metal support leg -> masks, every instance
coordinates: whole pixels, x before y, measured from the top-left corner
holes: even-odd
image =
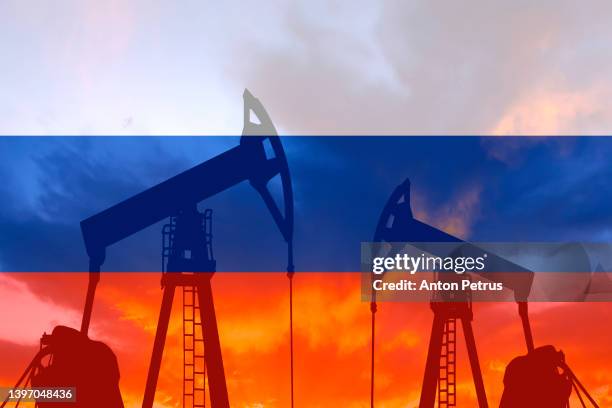
[[[519,315],[521,319],[525,338],[526,343],[528,352],[532,352],[534,349],[534,343],[531,329],[528,314],[528,306],[527,302],[518,302]]]
[[[440,367],[440,353],[442,345],[442,341],[445,319],[436,313],[434,313],[434,316],[428,352],[426,365],[422,387],[419,408],[433,408],[435,403],[437,386]]]
[[[230,408],[229,402],[219,337],[216,318],[210,278],[210,275],[198,282],[198,298],[201,316],[201,321],[203,325],[203,335],[205,351],[205,361],[208,371],[208,378],[211,403],[212,408]]]
[[[154,400],[158,377],[161,365],[162,356],[165,343],[175,290],[176,286],[172,285],[165,285],[164,290],[160,313],[156,333],[153,350],[148,373],[144,398],[142,408],[152,408]]]
[[[90,323],[93,308],[93,304],[96,291],[97,285],[100,279],[100,275],[101,261],[93,259],[90,259],[89,266],[88,286],[85,303],[81,326],[81,333],[87,336]]]
[[[484,384],[478,358],[474,335],[470,319],[466,317],[461,319],[470,363],[473,378],[478,402],[480,408],[488,408]]]

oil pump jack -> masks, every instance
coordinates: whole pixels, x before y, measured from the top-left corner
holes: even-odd
[[[479,275],[489,280],[502,283],[504,287],[513,291],[522,323],[528,355],[519,357],[509,364],[504,380],[506,386],[500,408],[569,408],[569,396],[573,387],[583,407],[586,407],[580,390],[594,407],[599,407],[565,362],[563,353],[555,350],[553,346],[542,346],[535,349],[529,320],[527,302],[534,276],[532,272],[497,255],[488,253],[488,262],[492,263],[497,271],[511,271],[520,273],[483,273]],[[487,408],[488,404],[478,358],[472,323],[471,293],[467,291],[452,300],[434,296],[430,304],[434,315],[420,399],[419,408],[433,408],[437,399],[438,407],[456,407],[456,322],[460,321],[462,325],[479,408]],[[407,179],[394,190],[383,209],[374,234],[373,242],[410,243],[420,249],[431,250],[433,246],[419,243],[457,243],[462,254],[473,252],[479,248],[447,233],[413,218],[410,197],[410,181]],[[371,406],[374,407],[374,369],[376,297],[373,290],[370,307],[371,313]],[[440,253],[432,255],[443,256],[449,255]],[[453,279],[453,274],[443,274]],[[448,296],[457,296],[456,292]]]
[[[290,301],[292,303],[293,253],[293,196],[289,169],[284,151],[273,124],[263,105],[245,89],[244,96],[244,130],[239,145],[217,156],[82,221],[81,228],[89,260],[89,281],[80,333],[73,329],[57,327],[51,336],[43,336],[48,345],[37,355],[20,380],[18,385],[27,378],[49,377],[37,383],[55,385],[77,385],[77,404],[69,404],[74,408],[118,408],[123,406],[118,387],[119,374],[116,358],[107,346],[95,343],[79,356],[74,355],[78,348],[75,344],[90,343],[88,335],[96,289],[108,247],[166,218],[171,218],[172,238],[166,254],[165,271],[162,275],[163,298],[150,363],[142,407],[152,408],[174,295],[177,287],[191,288],[198,301],[199,320],[203,328],[204,362],[207,370],[210,400],[212,408],[230,408],[212,292],[211,281],[215,266],[204,222],[210,214],[198,212],[197,204],[244,181],[249,181],[263,200],[287,244],[287,274],[290,285]],[[279,207],[268,188],[268,181],[279,175],[283,191],[283,209]],[[96,356],[103,362],[81,370],[77,377],[66,373],[78,365],[79,359],[90,360]],[[291,379],[291,399],[293,407],[293,361],[292,306],[290,302]],[[52,355],[53,359],[49,366],[43,368],[41,361],[45,355]],[[59,375],[56,368],[63,364],[65,375]],[[251,113],[255,114],[260,123],[251,123]],[[66,338],[74,340],[66,345]],[[107,381],[110,386],[101,388]],[[84,383],[93,385],[85,388]],[[59,405],[38,405],[51,407]]]

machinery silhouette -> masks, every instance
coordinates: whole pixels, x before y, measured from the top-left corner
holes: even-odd
[[[174,295],[177,288],[182,288],[183,336],[183,406],[197,408],[205,406],[207,385],[212,408],[226,408],[230,406],[216,317],[211,280],[216,270],[212,238],[212,210],[199,211],[198,203],[248,180],[262,198],[287,244],[289,290],[290,380],[291,408],[294,404],[293,340],[293,192],[286,156],[273,124],[260,102],[245,89],[244,98],[244,129],[240,145],[82,221],[81,228],[89,260],[89,282],[80,331],[62,326],[56,327],[51,334],[42,336],[40,349],[15,386],[55,387],[68,386],[77,388],[77,401],[73,403],[36,403],[40,408],[122,408],[117,359],[109,347],[88,337],[96,289],[108,247],[164,219],[169,219],[162,229],[162,282],[163,295],[142,406],[148,408],[153,405]],[[506,370],[500,408],[567,408],[572,390],[585,408],[587,401],[598,406],[566,363],[563,353],[550,346],[535,347],[528,315],[527,301],[534,278],[534,273],[495,254],[489,254],[488,262],[501,271],[515,271],[521,274],[485,273],[481,277],[499,282],[513,291],[523,329],[528,354],[512,359]],[[456,391],[457,323],[461,321],[479,407],[488,407],[472,324],[473,317],[471,293],[464,291],[433,298],[430,305],[434,315],[419,406],[425,408],[457,406]],[[415,219],[411,210],[410,183],[407,179],[395,189],[380,215],[373,241],[391,243],[409,242],[418,247],[421,243],[444,242],[457,244],[454,254],[469,255],[480,248]],[[377,302],[373,292],[371,304],[371,366],[370,405],[374,408],[375,370],[374,366]],[[283,206],[278,205],[268,188],[269,180],[280,176]],[[604,284],[589,280],[585,294],[594,287],[603,288]],[[448,281],[457,277],[446,273],[439,279]],[[255,114],[260,123],[251,123],[251,113]]]
[[[586,406],[580,392],[582,391],[593,406],[598,406],[566,364],[562,352],[557,352],[552,345],[535,348],[528,316],[527,300],[533,280],[533,273],[520,266],[494,254],[488,253],[488,264],[494,265],[493,272],[478,274],[488,280],[499,282],[513,291],[522,323],[528,355],[518,357],[509,364],[504,379],[505,388],[500,408],[565,408],[569,406],[569,397],[573,387],[583,406]],[[456,338],[457,320],[461,321],[479,407],[484,408],[488,406],[472,325],[471,292],[463,291],[435,296],[430,304],[434,315],[419,405],[420,408],[433,408],[437,399],[438,407],[456,407]],[[373,242],[388,242],[392,247],[398,243],[407,243],[424,250],[432,250],[426,243],[440,242],[458,243],[452,254],[465,256],[477,252],[477,247],[413,218],[410,197],[410,182],[408,178],[393,191],[383,209],[376,228]],[[375,368],[374,364],[375,346],[375,318],[377,310],[375,291],[373,291],[370,307],[371,313],[371,364],[370,405],[374,407]],[[438,280],[456,280],[456,273],[439,273]],[[494,271],[512,271],[521,273],[498,273]],[[442,257],[450,254],[434,254]]]
[[[80,332],[69,328],[57,327],[50,336],[44,335],[41,349],[16,385],[63,386],[77,387],[77,402],[60,404],[38,403],[40,407],[103,408],[123,408],[118,385],[119,372],[115,356],[107,346],[89,339],[88,334],[96,289],[108,247],[166,218],[171,220],[163,229],[164,240],[162,284],[163,296],[142,407],[152,408],[174,295],[177,287],[183,287],[184,365],[183,403],[195,407],[205,405],[203,375],[207,374],[211,407],[226,408],[230,406],[226,383],[210,279],[216,267],[212,252],[210,211],[199,213],[197,204],[244,181],[249,181],[262,198],[287,244],[287,274],[290,285],[291,403],[293,407],[293,365],[292,280],[294,274],[293,257],[293,193],[288,165],[282,145],[271,120],[261,103],[245,89],[244,96],[244,124],[243,135],[238,146],[115,205],[81,222],[82,233],[89,258],[89,282]],[[268,189],[268,182],[279,175],[283,191],[283,208],[279,207]],[[257,117],[260,123],[251,123],[251,112]],[[42,362],[46,356],[52,357],[45,367]]]
[[[75,329],[63,326],[56,326],[50,335],[44,334],[41,339],[41,347],[16,384],[14,388],[37,387],[69,387],[74,388],[76,402],[37,402],[36,407],[53,408],[76,407],[123,407],[123,403],[119,389],[119,370],[116,358],[111,349],[103,343],[91,340],[87,336]],[[4,408],[8,402],[8,396],[0,406]],[[21,400],[17,400],[15,407],[20,405]]]

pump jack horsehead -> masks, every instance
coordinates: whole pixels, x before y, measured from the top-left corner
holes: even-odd
[[[487,253],[487,272],[474,273],[492,282],[501,282],[505,288],[512,290],[522,324],[528,354],[516,358],[508,365],[504,378],[505,387],[499,408],[569,408],[569,397],[573,388],[583,407],[587,407],[581,393],[595,407],[599,407],[565,362],[563,353],[550,345],[535,348],[528,316],[527,301],[534,278],[534,273],[495,254]],[[422,386],[419,408],[433,408],[437,398],[438,407],[457,407],[455,361],[456,321],[461,320],[479,408],[487,408],[488,404],[478,358],[472,323],[471,294],[466,291],[461,298],[449,299],[434,297],[431,302],[434,317]],[[393,191],[383,209],[376,228],[373,241],[377,243],[385,242],[387,250],[395,251],[407,243],[420,250],[442,257],[449,255],[473,256],[483,252],[478,247],[413,218],[410,199],[410,182],[408,178]],[[372,290],[371,305],[371,382],[370,397],[371,407],[374,407],[374,384],[375,316],[377,311],[376,292]],[[578,245],[565,244],[582,266],[580,270],[587,270],[589,262],[584,248]],[[457,277],[452,274],[439,274],[438,279],[445,279],[442,275],[448,275],[452,279]],[[430,243],[451,243],[447,245],[436,246]]]
[[[292,291],[293,265],[293,196],[289,168],[283,148],[274,126],[264,107],[249,91],[244,91],[244,130],[239,145],[217,156],[82,221],[81,228],[89,260],[89,283],[80,332],[63,326],[56,327],[51,335],[43,335],[43,348],[26,370],[17,386],[25,380],[40,386],[69,386],[78,388],[77,402],[69,405],[73,408],[121,408],[123,404],[118,386],[119,372],[116,359],[110,348],[101,343],[90,340],[88,334],[96,289],[100,276],[101,267],[105,260],[106,248],[168,217],[176,219],[176,243],[180,228],[190,251],[178,251],[172,248],[167,272],[162,274],[163,297],[142,407],[152,408],[175,289],[179,287],[192,287],[197,294],[205,353],[204,362],[207,370],[210,400],[212,408],[226,408],[230,406],[226,383],[212,292],[211,283],[215,263],[211,260],[204,242],[203,218],[196,207],[199,203],[244,181],[249,181],[266,205],[287,244],[287,273]],[[268,188],[268,181],[279,175],[283,191],[283,209],[278,207]],[[291,325],[291,399],[293,404],[293,350]],[[43,366],[42,359],[49,354],[53,357],[49,366]],[[251,111],[259,119],[259,123],[251,123]],[[58,405],[40,403],[39,406],[57,407]]]

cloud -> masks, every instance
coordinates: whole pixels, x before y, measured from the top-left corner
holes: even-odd
[[[318,0],[302,3],[281,1],[210,4],[188,1],[170,12],[161,1],[99,4],[87,1],[77,6],[66,0],[33,11],[16,1],[4,2],[0,14],[6,60],[13,61],[13,69],[0,79],[0,86],[13,96],[2,101],[1,131],[11,133],[91,134],[240,133],[241,91],[248,86],[265,104],[279,128],[288,133],[348,133],[473,134],[517,132],[522,133],[609,133],[612,123],[610,107],[612,56],[608,47],[610,3],[596,0],[587,10],[571,1],[519,2],[504,4],[481,2],[469,8],[437,1],[371,3],[362,0],[345,4]]]
[[[136,138],[59,138],[5,138],[0,141],[3,157],[0,167],[0,175],[5,181],[0,187],[0,193],[6,198],[5,205],[0,207],[0,244],[4,270],[60,270],[86,270],[87,262],[79,226],[80,221],[182,171],[235,144],[233,139],[216,139],[204,144],[197,138],[187,138],[178,143],[174,139]],[[132,253],[136,247],[159,248],[159,230],[143,234],[140,242],[129,241],[117,250],[113,248],[109,252]],[[143,264],[142,260],[133,263],[135,257],[126,255],[122,258],[132,265],[123,268],[158,270],[159,262]],[[110,256],[106,267],[112,267],[118,258]],[[30,255],[34,247],[39,255],[33,259]]]
[[[598,133],[604,130],[589,126],[589,122],[597,121],[597,114],[604,112],[602,105],[603,99],[596,98],[594,90],[588,90],[580,93],[558,92],[535,92],[518,101],[510,107],[492,130],[493,135],[505,135],[530,134],[543,135],[570,134],[574,131],[589,133]],[[576,126],[580,120],[585,123]]]
[[[74,327],[80,327],[81,315],[76,310],[67,308],[41,298],[33,292],[22,282],[5,274],[0,274],[0,308],[3,312],[2,324],[0,326],[0,340],[15,343],[21,345],[33,345],[38,343],[43,332],[50,333],[56,325],[63,325]],[[11,314],[6,311],[13,311]]]
[[[295,342],[297,401],[308,406],[357,406],[368,399],[369,373],[369,344],[370,314],[368,304],[360,301],[359,276],[345,273],[328,273],[310,274],[298,273],[296,277]],[[285,406],[288,401],[288,352],[286,294],[286,277],[275,274],[217,274],[214,279],[215,298],[231,403],[241,406],[260,402]],[[116,337],[110,344],[118,356],[122,375],[121,386],[127,406],[136,406],[140,399],[154,334],[138,320],[124,320],[122,316],[132,316],[132,311],[123,309],[137,303],[145,315],[156,317],[160,301],[159,274],[108,274],[101,284],[93,322],[106,337]],[[377,399],[381,406],[398,407],[418,398],[431,324],[432,314],[428,304],[383,303],[377,315]],[[532,307],[531,320],[537,344],[553,344],[565,352],[568,363],[591,391],[605,402],[609,377],[602,365],[609,356],[604,327],[598,324],[608,311],[606,304],[567,304],[560,308],[551,304],[539,304]],[[504,368],[512,358],[525,352],[520,321],[514,304],[479,304],[474,304],[474,330],[490,402],[499,401]],[[180,401],[182,352],[180,333],[180,306],[176,304],[171,333],[167,339],[159,386],[158,402],[173,406]],[[39,309],[64,312],[49,302],[45,302],[17,280],[0,280],[0,304],[5,297],[4,288],[8,288],[11,299],[37,305],[38,315],[33,324],[41,324]],[[462,402],[473,400],[469,366],[463,346],[459,341],[458,355]],[[9,365],[15,373],[28,362],[23,352],[14,358],[10,357]],[[232,326],[247,323],[246,332],[239,336],[232,335]],[[0,339],[1,354],[8,355],[11,345]],[[581,330],[566,331],[568,320]],[[37,343],[42,325],[30,337]],[[584,336],[590,337],[589,348],[584,348]],[[265,296],[257,296],[263,288],[268,288]]]
[[[479,215],[479,208],[481,197],[482,187],[478,182],[465,187],[453,196],[447,198],[446,203],[439,205],[431,205],[425,194],[421,195],[417,193],[413,194],[414,199],[413,212],[416,219],[435,226],[440,229],[450,234],[466,239],[470,236],[471,230]]]
[[[603,17],[609,12],[609,5],[600,1],[588,12],[577,12],[570,2],[521,3],[504,5],[483,3],[469,9],[441,2],[407,3],[395,1],[375,5],[368,3],[348,6],[311,4],[327,16],[319,21],[312,19],[298,7],[287,7],[285,17],[293,23],[286,30],[286,37],[295,39],[296,44],[292,51],[267,47],[256,41],[243,51],[251,57],[236,79],[251,83],[278,118],[281,127],[292,133],[339,133],[480,134],[511,131],[522,134],[539,133],[597,133],[609,130],[612,120],[607,103],[612,87],[607,74],[612,56],[591,41],[609,31]],[[342,24],[328,25],[327,20],[342,21]]]

